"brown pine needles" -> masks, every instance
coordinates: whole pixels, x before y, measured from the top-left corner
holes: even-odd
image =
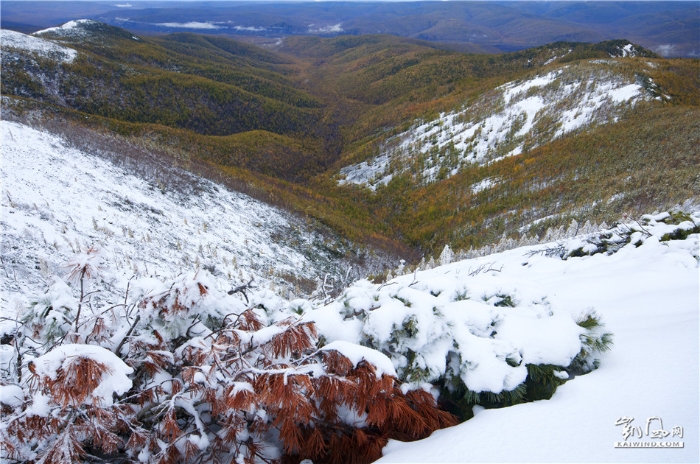
[[[3,406],[5,428],[0,433],[5,458],[19,461],[48,464],[102,460],[144,461],[164,464],[233,462],[239,459],[251,463],[296,463],[309,458],[315,463],[369,463],[379,458],[388,439],[413,440],[428,436],[433,430],[456,424],[456,417],[438,409],[433,395],[420,389],[403,393],[397,378],[379,373],[375,366],[365,360],[355,363],[338,350],[319,350],[315,324],[288,317],[267,327],[252,308],[223,318],[213,330],[201,328],[199,306],[212,292],[195,278],[140,302],[141,319],[131,323],[128,343],[119,344],[120,361],[133,368],[131,390],[108,400],[94,392],[103,391],[114,369],[100,360],[79,354],[65,359],[60,366],[48,374],[30,364],[29,369],[34,373],[22,406]],[[93,344],[107,343],[109,331],[103,320],[84,325],[86,340]],[[169,323],[188,328],[185,335],[182,330],[170,330]]]

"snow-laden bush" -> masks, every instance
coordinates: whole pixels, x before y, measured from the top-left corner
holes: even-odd
[[[537,292],[537,283],[527,278],[513,279],[512,273],[502,274],[503,264],[483,260],[458,262],[400,277],[380,286],[363,280],[349,288],[331,305],[306,312],[305,319],[316,321],[323,339],[353,341],[379,350],[391,358],[400,378],[414,387],[429,385],[438,388],[441,401],[464,418],[470,417],[472,405],[501,406],[551,397],[556,388],[572,376],[588,373],[598,367],[601,353],[610,349],[613,335],[606,331],[600,316],[592,309],[582,311],[553,307],[546,295]],[[647,240],[655,242],[686,238],[700,231],[700,213],[665,212],[644,216],[639,220],[591,231],[586,225],[577,237],[578,225],[572,224],[566,238],[561,241],[527,249],[517,262],[510,261],[507,266],[528,266],[528,259],[539,257],[565,259],[618,252],[626,247],[630,250],[643,245]],[[440,261],[448,264],[453,257],[446,246]]]
[[[0,430],[3,459],[43,463],[102,461],[175,463],[184,462],[297,462],[308,457],[316,462],[369,462],[381,456],[381,450],[389,438],[409,440],[425,437],[435,429],[457,423],[453,416],[437,409],[434,396],[429,391],[402,389],[391,361],[382,353],[356,344],[340,341],[318,348],[316,325],[300,318],[269,295],[259,294],[248,307],[237,295],[218,290],[212,277],[206,272],[190,273],[168,282],[146,279],[131,285],[131,299],[99,309],[90,304],[85,290],[101,264],[95,251],[77,257],[68,270],[80,296],[76,298],[66,283],[57,278],[47,293],[29,309],[12,335],[16,355],[8,363],[18,367],[3,376],[0,402],[3,414]],[[309,307],[297,301],[298,308]]]
[[[442,400],[453,403],[453,409],[465,417],[470,417],[472,404],[507,405],[530,400],[549,398],[569,374],[588,372],[594,367],[596,353],[607,349],[611,341],[609,334],[597,332],[602,325],[595,313],[586,314],[578,322],[568,312],[556,312],[545,299],[528,300],[516,290],[495,288],[483,293],[489,286],[489,275],[471,276],[466,272],[460,273],[459,263],[418,274],[416,283],[410,275],[395,279],[394,285],[380,287],[366,281],[357,283],[346,291],[338,301],[330,306],[307,313],[306,317],[317,322],[322,334],[329,340],[341,339],[350,340],[379,350],[391,358],[400,378],[416,388],[427,385],[439,388]]]
[[[594,310],[576,316],[569,311],[552,307],[545,295],[538,294],[531,282],[499,279],[499,266],[481,266],[471,270],[469,260],[397,278],[387,284],[376,285],[366,281],[357,282],[332,304],[306,313],[305,318],[316,322],[325,340],[347,340],[379,350],[391,358],[400,378],[411,386],[406,388],[437,387],[441,401],[464,418],[470,417],[472,405],[501,406],[548,398],[571,375],[586,373],[597,367],[599,353],[608,349],[612,341]]]
[[[648,239],[664,242],[670,240],[683,240],[692,234],[700,233],[700,212],[690,214],[679,211],[643,215],[639,221],[624,223],[618,223],[611,227],[604,224],[592,232],[585,226],[580,234],[572,233],[574,226],[578,232],[578,225],[574,220],[568,231],[554,234],[550,228],[547,234],[552,242],[559,240],[555,243],[550,243],[540,248],[529,251],[527,256],[533,256],[539,254],[549,257],[556,257],[564,259],[595,255],[600,253],[613,254],[629,244],[639,247]]]

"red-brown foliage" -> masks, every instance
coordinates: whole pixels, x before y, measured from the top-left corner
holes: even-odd
[[[109,353],[117,364],[127,363],[133,388],[119,397],[92,396],[108,382],[113,368],[97,359],[79,355],[81,345],[72,345],[78,355],[66,357],[55,371],[49,374],[29,366],[34,374],[24,405],[8,409],[0,437],[6,459],[50,464],[90,461],[97,455],[123,461],[144,460],[158,463],[227,462],[240,457],[246,462],[274,462],[297,463],[308,457],[316,463],[367,463],[377,459],[388,439],[413,440],[425,437],[438,428],[456,424],[456,418],[438,408],[431,393],[420,390],[403,393],[398,379],[379,372],[369,361],[354,362],[337,350],[318,350],[315,324],[290,318],[266,327],[252,309],[224,317],[214,331],[201,325],[197,306],[212,291],[197,281],[144,300],[140,306],[142,313],[131,324],[129,343],[120,352],[121,360]],[[93,344],[106,339],[107,329],[101,321],[84,327]],[[199,336],[183,336],[182,331],[170,332],[168,324],[177,313],[179,327],[190,327]],[[48,398],[48,405],[29,411],[42,398]]]

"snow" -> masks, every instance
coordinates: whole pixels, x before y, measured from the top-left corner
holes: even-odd
[[[670,213],[665,211],[657,214],[647,214],[642,216],[642,220],[659,222],[662,221],[666,220],[667,218],[671,217]]]
[[[374,190],[377,186],[387,184],[391,179],[393,175],[387,175],[377,179],[378,174],[384,172],[389,165],[390,159],[389,155],[383,155],[368,162],[363,162],[356,165],[341,168],[340,173],[344,178],[339,181],[339,185],[350,184],[364,184],[369,186]]]
[[[22,405],[24,401],[24,394],[22,388],[17,385],[0,385],[0,403],[8,406],[12,408],[18,407]]]
[[[276,282],[275,273],[283,272],[313,280],[320,271],[299,250],[324,256],[316,247],[317,238],[291,222],[277,210],[205,180],[182,174],[194,193],[181,193],[167,185],[144,180],[98,156],[70,147],[60,138],[14,122],[2,121],[2,164],[0,175],[2,182],[2,251],[12,278],[2,279],[0,297],[3,307],[26,306],[28,296],[42,293],[51,275],[65,276],[63,265],[92,246],[101,250],[106,266],[95,298],[107,299],[109,295],[122,295],[131,277],[168,279],[194,269],[208,267],[217,277],[216,285],[228,289],[252,278],[254,287],[266,288]],[[299,242],[294,250],[287,243],[293,239]]]
[[[519,291],[536,289],[546,296],[552,308],[562,308],[573,314],[595,308],[614,337],[613,349],[604,355],[599,369],[571,380],[559,388],[551,400],[534,402],[501,409],[478,409],[474,418],[458,426],[436,432],[427,439],[412,443],[390,442],[380,462],[698,462],[698,452],[699,332],[698,304],[700,291],[698,234],[684,241],[660,242],[657,237],[673,226],[655,222],[668,218],[667,213],[647,216],[652,234],[640,247],[629,244],[616,253],[564,260],[539,256],[523,257],[524,252],[535,247],[517,249],[475,260],[451,264],[452,269],[472,267],[487,260],[503,264],[503,270],[494,276],[494,280],[532,279],[532,286],[518,285]],[[660,417],[667,432],[678,426],[684,429],[684,449],[614,449],[613,442],[624,441],[621,427],[614,424],[624,416],[634,418],[632,425],[644,427],[648,418]],[[543,347],[533,353],[539,338],[542,344],[565,334],[543,327],[538,337],[536,327],[528,327],[534,320],[517,320],[512,314],[498,329],[499,336],[524,344],[523,359],[535,354],[542,362],[552,353]],[[507,446],[495,446],[505,439]],[[425,277],[418,273],[417,279],[423,281]]]
[[[304,319],[315,321],[320,333],[328,340],[342,340],[355,343],[359,340],[389,355],[400,376],[407,376],[411,382],[436,382],[448,372],[448,359],[458,354],[462,381],[471,391],[500,393],[505,390],[511,390],[524,381],[527,374],[525,363],[568,366],[581,349],[580,335],[585,331],[575,323],[577,316],[565,307],[557,308],[550,304],[534,279],[494,272],[471,276],[473,261],[464,261],[415,274],[398,277],[390,285],[380,286],[362,280],[349,288],[336,302],[305,314]],[[500,295],[507,296],[519,303],[516,308],[494,306],[504,299]],[[345,314],[345,319],[333,318],[329,314]],[[413,360],[407,358],[408,353],[413,353]],[[517,365],[512,365],[509,360],[517,361]]]
[[[530,79],[518,84],[512,82],[501,87],[503,90],[503,97],[507,105],[513,97],[526,92],[533,87],[542,87],[553,82],[561,74],[561,70],[557,71],[551,72],[543,76],[538,76],[532,79]]]
[[[321,349],[323,351],[335,350],[347,358],[352,362],[355,368],[360,362],[365,361],[376,367],[375,373],[379,379],[384,374],[396,377],[397,374],[391,361],[387,356],[380,352],[360,345],[338,340],[328,344]]]
[[[7,53],[7,48],[15,48],[32,52],[44,57],[55,58],[62,62],[71,63],[77,56],[78,52],[70,48],[60,45],[48,40],[5,29],[0,29],[0,38],[2,45],[3,53]]]
[[[613,101],[618,102],[626,101],[638,96],[641,90],[641,86],[637,84],[630,84],[611,91],[610,93],[610,97]]]
[[[519,346],[523,347],[520,352],[524,363],[532,364],[552,364],[564,366],[569,364],[579,351],[581,347],[579,341],[579,337],[583,332],[582,328],[570,323],[572,318],[559,314],[535,319],[519,315],[520,310],[513,309],[506,312],[507,315],[498,327],[498,337],[509,340]]]
[[[617,48],[620,55],[614,54],[609,55],[612,57],[620,56],[623,57],[633,57],[637,56],[637,50],[635,49],[633,44],[629,43],[628,44],[622,47],[618,46]]]
[[[41,392],[38,392],[33,395],[32,402],[25,410],[25,414],[28,416],[35,416],[48,417],[51,413],[52,408],[50,404],[51,397],[47,395],[42,394]]]
[[[96,23],[98,22],[93,20],[87,19],[80,19],[76,20],[72,20],[65,23],[60,26],[44,29],[33,33],[34,36],[41,36],[46,34],[57,35],[78,35],[83,33],[81,26],[92,23]]]
[[[70,371],[70,366],[78,358],[90,359],[106,367],[106,372],[102,374],[101,380],[98,386],[90,393],[90,397],[104,406],[111,406],[113,402],[113,394],[120,395],[130,390],[132,386],[132,381],[128,376],[133,373],[133,369],[125,364],[122,360],[109,350],[99,346],[79,344],[64,344],[56,347],[51,351],[39,357],[34,360],[35,371],[38,376],[56,380],[58,368],[62,368],[65,371]]]
[[[556,55],[545,62],[544,61],[543,66],[545,66],[552,63],[558,59],[562,58],[571,53],[572,49],[569,49],[567,52],[562,55],[558,56],[556,56]]]
[[[528,135],[537,130],[539,138],[556,139],[585,126],[615,121],[619,112],[646,97],[641,86],[629,77],[614,73],[610,62],[588,62],[584,70],[577,65],[563,67],[545,74],[506,84],[483,96],[471,105],[460,110],[441,114],[438,119],[430,121],[417,121],[411,129],[388,140],[379,156],[341,169],[339,183],[363,185],[375,190],[398,174],[408,172],[424,183],[434,182],[442,168],[448,177],[458,173],[461,167],[472,163],[490,164],[511,156],[517,156],[529,147]]]

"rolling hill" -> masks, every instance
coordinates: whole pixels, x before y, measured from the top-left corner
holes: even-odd
[[[3,56],[2,94],[13,97],[13,111],[26,115],[39,110],[48,120],[60,114],[73,124],[118,135],[145,148],[156,148],[178,165],[224,177],[248,194],[320,221],[352,240],[369,241],[412,260],[426,253],[438,253],[446,243],[457,249],[482,246],[507,236],[516,239],[526,234],[542,236],[548,228],[576,221],[613,221],[623,213],[638,214],[652,208],[666,208],[697,197],[698,84],[697,60],[667,60],[625,40],[588,44],[562,42],[507,54],[490,55],[458,53],[423,41],[378,35],[288,38],[275,52],[225,38],[182,33],[153,37],[143,37],[88,19],[27,35],[4,30],[12,39]],[[35,50],[36,43],[59,48],[70,60]]]
[[[275,47],[287,37],[300,35],[330,37],[340,35],[383,34],[446,43],[460,47],[465,51],[494,53],[513,51],[559,41],[596,42],[624,37],[668,57],[698,57],[699,51],[697,39],[700,29],[700,13],[694,2],[680,1],[673,2],[661,1],[536,2],[524,1],[496,2],[333,2],[320,5],[314,2],[269,2],[133,2],[120,4],[72,2],[31,2],[32,8],[25,2],[3,2],[2,27],[29,33],[76,18],[89,18],[124,28],[141,35],[149,35],[179,32],[196,32],[236,38]]]

